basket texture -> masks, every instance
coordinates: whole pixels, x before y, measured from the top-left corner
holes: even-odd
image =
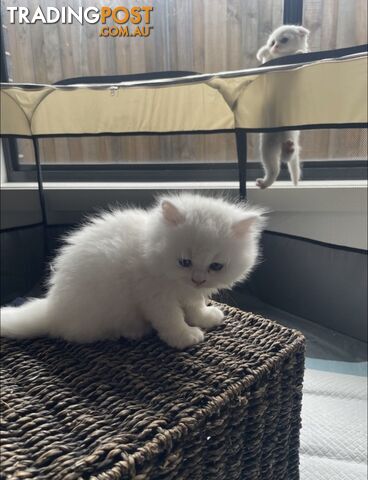
[[[122,479],[229,480],[295,480],[299,478],[299,440],[302,385],[304,366],[304,338],[301,334],[258,316],[217,303],[226,315],[224,324],[207,334],[203,343],[182,352],[169,348],[155,336],[136,342],[124,340],[82,345],[51,339],[16,341],[2,338],[1,399],[2,412],[1,433],[1,479],[104,480]]]

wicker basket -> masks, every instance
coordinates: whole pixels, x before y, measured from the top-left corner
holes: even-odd
[[[226,315],[223,325],[207,335],[204,343],[183,352],[174,351],[154,337],[138,342],[101,342],[89,345],[69,344],[60,340],[44,339],[18,342],[2,338],[2,412],[1,479],[103,480],[122,479],[228,480],[237,479],[298,480],[300,416],[304,362],[304,339],[301,334],[255,315],[220,304]]]

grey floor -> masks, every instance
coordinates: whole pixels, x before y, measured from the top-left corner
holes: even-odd
[[[306,346],[306,366],[310,368],[341,373],[365,376],[367,373],[367,345],[366,343],[353,338],[282,310],[263,302],[254,296],[248,291],[243,289],[233,291],[222,296],[219,300],[246,311],[250,311],[254,312],[288,327],[297,329],[305,335],[307,341]]]

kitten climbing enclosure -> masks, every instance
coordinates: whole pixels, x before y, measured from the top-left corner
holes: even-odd
[[[3,136],[11,137],[39,139],[50,137],[76,137],[106,135],[150,135],[235,133],[238,157],[241,198],[245,197],[247,149],[246,133],[298,129],[329,129],[365,128],[367,119],[366,103],[367,97],[367,79],[366,46],[296,55],[268,62],[260,68],[204,75],[176,72],[130,76],[77,78],[59,82],[55,85],[19,84],[2,84],[2,118],[1,131]],[[35,162],[39,162],[37,148]]]

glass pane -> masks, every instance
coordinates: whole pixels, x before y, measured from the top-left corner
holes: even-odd
[[[41,161],[46,164],[66,164],[70,163],[83,164],[166,163],[194,163],[198,162],[211,163],[236,162],[236,153],[235,134],[198,135],[109,137],[88,138],[52,139],[39,139]],[[305,130],[300,133],[301,161],[335,160],[367,160],[367,129],[333,129]],[[19,162],[23,164],[34,164],[33,148],[31,140],[18,140]],[[253,162],[259,161],[259,134],[248,134],[248,161]]]
[[[367,129],[361,129],[338,129],[316,130],[303,131],[300,138],[301,148],[302,146],[301,155],[302,160],[310,161],[327,160],[339,161],[354,160],[367,160]]]
[[[216,163],[237,162],[235,136],[232,132],[228,134],[198,135],[152,136],[93,137],[62,139],[64,138],[54,138],[40,139],[39,144],[42,164],[88,164],[163,163],[173,163],[177,162],[184,163]],[[18,144],[19,153],[18,158],[21,164],[34,164],[33,146],[31,140],[19,139]],[[259,161],[258,134],[248,134],[248,161]]]
[[[203,73],[241,69],[257,65],[256,53],[271,31],[282,23],[283,11],[283,0],[172,0],[139,1],[139,5],[155,5],[151,15],[153,30],[147,38],[99,37],[101,24],[75,23],[71,25],[59,23],[49,25],[40,23],[32,24],[10,24],[5,0],[2,0],[4,30],[9,74],[12,81],[50,83],[69,77],[129,74],[172,70],[193,71]],[[234,134],[193,136],[119,138],[115,137],[72,139],[50,139],[41,141],[41,156],[44,163],[65,163],[228,162],[237,161]],[[45,12],[47,6],[62,6],[55,0],[23,0],[22,6],[28,7],[31,14],[39,4]],[[19,142],[20,162],[32,163],[32,156],[26,142]],[[70,0],[67,4],[75,10],[86,3],[79,0]],[[113,0],[107,3],[112,8],[121,5],[120,0]],[[128,7],[138,4],[135,0],[123,1],[124,5]],[[101,3],[91,0],[87,5],[101,7]],[[250,159],[254,158],[252,138],[250,144]]]

